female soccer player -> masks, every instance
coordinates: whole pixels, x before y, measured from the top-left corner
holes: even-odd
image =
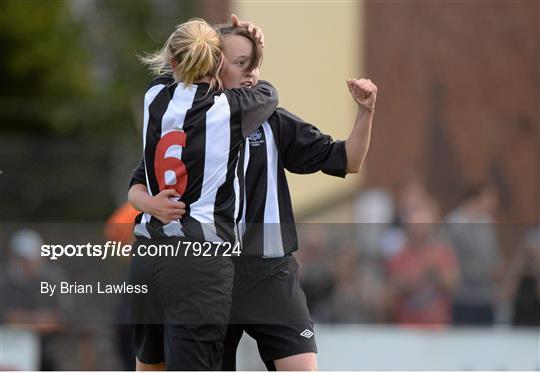
[[[145,166],[144,173],[150,195],[157,195],[164,190],[171,189],[189,206],[182,220],[165,224],[148,214],[140,216],[135,229],[137,240],[130,269],[130,283],[148,286],[148,293],[133,294],[134,338],[138,369],[155,369],[159,362],[171,370],[215,370],[220,368],[223,346],[230,306],[233,280],[233,263],[220,252],[209,257],[197,256],[184,245],[180,251],[168,256],[143,256],[150,245],[167,243],[177,248],[179,243],[218,241],[235,241],[233,222],[239,199],[238,183],[235,179],[238,152],[245,138],[266,120],[277,106],[277,93],[270,84],[262,81],[250,88],[229,89],[222,92],[218,72],[223,62],[219,34],[203,20],[195,19],[178,26],[158,53],[141,58],[156,74],[171,73],[167,76],[160,75],[152,81],[145,95],[143,142]],[[261,55],[254,53],[246,66],[257,67]]]
[[[343,176],[348,172],[358,172],[368,148],[376,93],[376,87],[368,80],[348,81],[354,99],[359,103],[359,112],[349,138],[344,142],[333,142],[329,136],[323,135],[315,128],[283,109],[277,109],[262,127],[252,133],[246,141],[242,155],[244,164],[246,201],[241,216],[244,229],[242,257],[234,258],[235,276],[231,317],[226,339],[223,370],[234,370],[236,349],[244,330],[257,341],[262,359],[270,370],[316,370],[316,348],[313,336],[313,327],[304,295],[297,278],[297,264],[291,253],[297,249],[297,240],[290,198],[284,169],[298,173],[311,173],[321,170],[332,175]],[[226,88],[254,85],[258,78],[258,69],[246,69],[246,63],[257,43],[250,34],[241,28],[223,27],[219,29],[221,34],[225,61],[221,77]],[[153,212],[164,221],[171,221],[181,217],[184,205],[168,199],[166,195],[149,197],[146,191],[141,165],[135,170],[129,199],[136,207]]]

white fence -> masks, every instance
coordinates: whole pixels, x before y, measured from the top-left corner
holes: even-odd
[[[540,370],[540,329],[519,329],[502,327],[488,328],[454,328],[442,331],[430,331],[399,328],[355,325],[317,325],[316,330],[317,345],[319,350],[318,363],[320,370],[366,370],[370,371],[387,370],[413,371],[436,370],[481,370],[485,371],[502,370]],[[265,370],[260,360],[255,342],[249,337],[245,335],[239,348],[237,369],[242,370]]]
[[[38,335],[30,331],[13,327],[0,326],[0,370],[36,370],[39,368],[40,348]]]

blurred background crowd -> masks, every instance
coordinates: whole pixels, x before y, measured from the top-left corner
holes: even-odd
[[[490,326],[495,325],[540,326],[540,227],[534,225],[512,224],[498,224],[496,219],[499,197],[496,187],[490,184],[473,185],[465,191],[460,203],[447,213],[443,212],[420,178],[413,176],[403,181],[393,192],[382,189],[364,190],[357,199],[358,223],[337,225],[301,224],[301,248],[298,253],[301,271],[301,281],[314,317],[317,321],[325,323],[388,323],[429,328],[437,328],[451,326]],[[512,247],[505,247],[500,239],[503,234],[522,235]]]
[[[298,223],[300,277],[314,321],[320,324],[354,324],[409,327],[419,330],[450,330],[473,327],[537,330],[540,326],[540,187],[539,3],[535,0],[495,1],[396,1],[296,2],[192,1],[0,0],[0,199],[0,369],[76,370],[81,369],[134,369],[129,332],[129,302],[122,297],[90,298],[39,295],[35,286],[42,281],[94,281],[98,278],[123,281],[129,262],[120,259],[100,262],[70,260],[50,261],[38,255],[41,243],[100,242],[111,239],[130,241],[129,225],[103,226],[104,222],[121,222],[129,178],[140,157],[140,131],[142,120],[142,95],[150,77],[135,55],[157,49],[175,25],[197,15],[213,23],[224,22],[232,11],[262,26],[266,41],[262,76],[275,84],[280,93],[280,104],[338,139],[347,136],[355,111],[344,83],[350,76],[368,76],[380,87],[371,146],[361,177],[334,180],[324,175],[288,175]]]
[[[460,204],[444,215],[420,179],[412,176],[397,187],[395,196],[386,189],[366,189],[357,196],[358,224],[298,223],[300,248],[296,255],[300,268],[300,277],[314,321],[318,324],[351,324],[389,326],[393,325],[423,330],[445,330],[456,327],[510,328],[515,327],[540,328],[540,225],[501,225],[496,222],[498,194],[494,186],[489,184],[476,185],[467,190]],[[93,298],[62,295],[46,296],[39,294],[36,288],[41,281],[57,284],[61,281],[96,282],[119,282],[126,278],[128,259],[97,263],[85,259],[52,261],[40,255],[40,247],[45,242],[39,230],[56,242],[50,225],[39,225],[33,229],[25,228],[14,231],[6,244],[9,248],[0,272],[1,320],[4,326],[16,325],[18,330],[29,331],[36,336],[41,369],[133,369],[129,318],[129,298],[122,296]],[[131,241],[131,225],[112,223],[104,229],[104,239]],[[514,246],[505,249],[500,236],[505,233],[520,234]],[[101,243],[98,225],[87,236]],[[73,235],[74,242],[80,242],[81,232]],[[60,356],[72,356],[68,361]]]

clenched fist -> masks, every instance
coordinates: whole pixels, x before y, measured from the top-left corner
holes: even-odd
[[[376,97],[377,93],[377,86],[369,79],[347,79],[347,84],[353,98],[359,106],[369,112],[373,112],[375,108]]]

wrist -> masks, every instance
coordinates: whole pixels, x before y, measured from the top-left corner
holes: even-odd
[[[372,116],[375,110],[375,105],[374,105],[371,107],[359,103],[357,104],[358,108],[357,109],[359,114],[365,115]]]
[[[153,212],[153,201],[155,197],[152,196],[145,193],[139,201],[139,204],[142,210],[147,213],[152,214]]]

